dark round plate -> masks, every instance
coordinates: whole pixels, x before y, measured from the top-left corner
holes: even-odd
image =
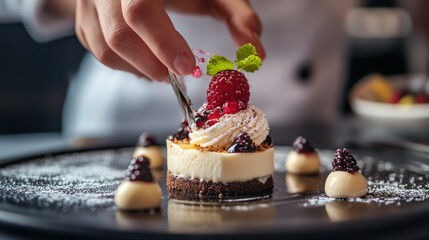
[[[334,150],[318,150],[321,156],[322,166],[320,175],[302,176],[286,174],[284,170],[284,161],[291,148],[278,146],[276,150],[276,171],[274,175],[275,189],[271,198],[251,201],[219,202],[188,201],[169,199],[165,186],[165,170],[154,171],[163,191],[163,200],[160,210],[147,212],[125,212],[117,210],[113,201],[114,191],[123,179],[134,148],[104,149],[54,154],[11,161],[0,169],[0,223],[15,228],[32,230],[36,233],[85,237],[116,238],[157,238],[164,239],[182,237],[202,237],[210,239],[229,238],[306,238],[310,237],[357,238],[419,238],[427,234],[426,226],[429,221],[429,171],[428,155],[420,155],[399,151],[363,151],[351,150],[369,183],[369,192],[366,197],[346,200],[337,200],[329,198],[323,192],[324,180],[331,169],[330,165]]]

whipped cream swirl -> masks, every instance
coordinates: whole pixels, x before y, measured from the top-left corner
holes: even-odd
[[[246,132],[250,137],[256,146],[260,145],[266,138],[269,132],[269,127],[264,113],[259,108],[249,104],[246,109],[240,111],[234,114],[225,114],[219,118],[219,122],[208,128],[204,129],[203,128],[197,129],[195,125],[192,125],[192,131],[189,135],[191,144],[204,147],[228,148],[232,145],[235,138],[240,132]]]

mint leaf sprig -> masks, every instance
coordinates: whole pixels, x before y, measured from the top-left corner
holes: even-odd
[[[240,47],[236,52],[236,60],[234,61],[238,71],[243,70],[249,72],[254,72],[260,69],[262,63],[260,58],[257,54],[255,47],[252,44],[248,43]],[[228,70],[234,70],[234,66],[233,62],[222,56],[218,55],[214,55],[213,57],[209,59],[209,62],[207,66],[207,74],[212,76],[216,75],[219,71]]]

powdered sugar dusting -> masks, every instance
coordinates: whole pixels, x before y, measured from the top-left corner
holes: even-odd
[[[417,185],[411,186],[407,184],[401,184],[396,181],[393,182],[381,180],[377,180],[375,181],[368,181],[368,194],[361,198],[351,198],[344,200],[349,202],[370,203],[376,203],[382,205],[388,205],[395,204],[399,206],[404,202],[420,201],[424,201],[429,198],[429,185]],[[316,206],[322,206],[331,201],[336,201],[336,199],[328,197],[322,193],[321,195],[308,198],[307,201],[303,203],[303,207]]]
[[[86,212],[111,211],[115,209],[113,199],[116,188],[125,177],[125,171],[131,159],[133,148],[114,150],[104,150],[67,154],[29,160],[21,163],[0,168],[0,201],[10,203],[22,207],[45,209],[50,209],[61,212]],[[366,154],[352,151],[363,174],[368,180],[368,193],[365,197],[340,200],[340,202],[375,205],[382,211],[387,206],[394,207],[423,202],[429,200],[429,180],[428,165],[425,161],[416,159],[399,159],[392,161],[384,154]],[[274,175],[276,184],[272,200],[276,206],[276,211],[282,212],[283,210],[290,213],[293,206],[310,208],[323,206],[330,202],[339,201],[328,197],[323,193],[324,180],[332,169],[331,162],[334,154],[334,150],[318,150],[322,163],[320,180],[316,180],[318,192],[304,195],[287,193],[287,181],[285,188],[284,161],[291,147],[276,146],[275,160],[276,170]],[[302,215],[302,209],[296,212]],[[165,183],[160,185],[165,188]]]
[[[0,169],[0,183],[1,201],[30,207],[43,208],[49,208],[66,212],[82,209],[87,210],[105,209],[114,207],[113,198],[115,189],[125,177],[125,170],[130,160],[132,151],[128,149],[116,151],[110,150],[98,151],[61,155],[34,160],[20,164],[13,165]]]
[[[342,201],[382,205],[400,205],[405,203],[416,202],[421,202],[429,199],[429,174],[419,171],[410,171],[417,162],[406,161],[405,158],[402,165],[395,164],[391,162],[370,156],[361,156],[357,163],[361,166],[362,174],[366,177],[368,185],[368,192],[364,197],[356,198],[342,199]],[[307,197],[302,206],[307,207],[311,207],[322,206],[329,202],[339,200],[328,197],[321,191],[315,195]],[[326,152],[322,150],[321,158],[327,160]],[[428,166],[424,163],[418,162],[421,170],[423,165]],[[330,173],[327,170],[325,174]],[[326,169],[330,169],[328,165]],[[326,161],[321,161],[324,162],[326,165]]]

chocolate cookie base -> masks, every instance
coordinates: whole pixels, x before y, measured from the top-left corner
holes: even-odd
[[[272,193],[274,182],[272,176],[271,176],[263,183],[256,179],[244,182],[230,182],[225,184],[221,182],[203,181],[196,179],[190,180],[192,179],[183,178],[172,175],[170,171],[168,171],[167,176],[167,188],[170,194],[178,194],[174,192],[180,192],[189,194],[193,195],[206,196],[216,196],[220,198],[224,196],[249,196],[266,195]]]

